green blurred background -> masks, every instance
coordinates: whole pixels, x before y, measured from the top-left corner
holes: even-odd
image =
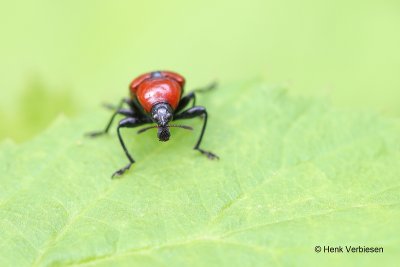
[[[17,141],[27,140],[44,129],[61,112],[73,116],[99,108],[99,104],[105,101],[114,102],[127,95],[127,85],[134,76],[150,70],[169,69],[182,73],[188,80],[188,88],[200,86],[216,79],[221,83],[230,83],[262,76],[268,84],[287,88],[295,94],[328,97],[336,106],[357,109],[375,110],[387,116],[399,117],[400,113],[400,14],[400,0],[343,1],[290,0],[204,1],[60,1],[38,0],[33,1],[3,1],[0,12],[1,29],[0,58],[0,140],[9,137]]]

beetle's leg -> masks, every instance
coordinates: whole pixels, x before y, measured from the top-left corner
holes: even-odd
[[[195,146],[194,145],[194,149],[199,151],[210,159],[220,158],[218,156],[211,152],[201,149],[200,146],[206,127],[207,123],[207,116],[208,118],[207,112],[205,108],[201,106],[195,106],[177,115],[174,119],[174,120],[187,119],[202,116],[204,117],[203,125],[200,136]]]
[[[115,109],[110,106],[107,107],[115,110],[104,130],[100,131],[92,132],[88,133],[87,135],[91,137],[94,137],[108,133],[109,130],[117,114],[119,114],[127,116],[134,116],[134,111],[125,109],[121,109],[124,103],[127,103],[127,99],[125,99],[125,98],[121,100],[119,104]]]
[[[213,82],[208,85],[204,87],[198,88],[193,90],[193,92],[204,92],[209,91],[216,88],[217,86],[217,82],[215,81]]]
[[[211,83],[205,87],[199,88],[194,90],[186,95],[187,96],[182,97],[177,108],[176,107],[175,113],[179,113],[181,111],[188,105],[191,100],[193,100],[192,105],[192,107],[195,107],[196,103],[196,97],[195,93],[201,93],[212,90],[212,89],[216,88],[217,84],[216,82],[213,82]]]
[[[189,103],[193,98],[193,106],[195,105],[196,99],[195,92],[191,92],[189,93],[183,97],[181,99],[176,109],[175,110],[175,114],[176,114],[183,110]]]
[[[143,121],[138,119],[138,118],[133,117],[129,117],[121,120],[117,128],[117,132],[120,143],[129,161],[129,163],[124,167],[120,169],[113,173],[112,178],[117,175],[119,176],[123,174],[125,171],[129,169],[131,165],[135,162],[134,160],[127,149],[120,132],[121,127],[122,128],[133,128],[148,123],[147,121]]]
[[[142,107],[138,102],[136,98],[135,100],[130,100],[128,104],[129,104],[130,108],[134,111],[137,116],[146,118],[147,116]]]
[[[133,110],[129,109],[120,109],[116,110],[117,113],[126,117],[136,117],[137,115]]]
[[[128,98],[123,98],[119,104],[120,105],[116,105],[118,106],[112,104],[106,103],[104,103],[102,104],[104,108],[114,111],[115,111],[121,108],[123,104],[127,104],[130,105],[130,101],[132,101]]]

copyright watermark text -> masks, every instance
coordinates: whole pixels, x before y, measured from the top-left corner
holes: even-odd
[[[332,254],[339,253],[354,253],[358,254],[371,253],[381,253],[385,252],[383,247],[365,246],[352,246],[348,245],[344,246],[327,246],[323,245],[325,246],[315,246],[313,250],[317,253],[328,253]]]

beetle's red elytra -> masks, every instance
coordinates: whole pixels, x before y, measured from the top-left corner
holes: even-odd
[[[147,124],[153,123],[157,124],[139,130],[138,133],[154,128],[158,129],[157,136],[160,141],[168,141],[170,137],[169,127],[177,127],[185,129],[192,129],[191,127],[183,125],[170,125],[169,122],[184,119],[188,119],[201,116],[203,119],[203,126],[199,137],[194,148],[211,159],[218,159],[218,156],[211,152],[201,149],[200,146],[206,128],[208,115],[204,107],[195,105],[196,99],[195,92],[203,92],[215,88],[215,83],[211,84],[207,87],[195,90],[183,96],[185,81],[184,77],[177,73],[169,71],[155,71],[140,75],[129,84],[130,98],[123,98],[117,107],[106,106],[114,110],[112,117],[104,130],[90,133],[89,136],[93,137],[108,133],[114,119],[119,114],[125,116],[119,123],[117,130],[118,137],[121,145],[129,161],[129,164],[113,173],[112,177],[122,175],[135,161],[127,149],[120,132],[120,128],[132,128]],[[187,107],[192,100],[192,107]],[[122,108],[125,103],[129,108]]]
[[[167,71],[160,71],[158,72],[148,73],[141,75],[132,81],[130,85],[130,92],[132,98],[137,98],[139,102],[146,112],[150,112],[152,107],[157,103],[162,102],[167,102],[174,110],[178,105],[184,88],[185,80],[182,76],[176,73]]]

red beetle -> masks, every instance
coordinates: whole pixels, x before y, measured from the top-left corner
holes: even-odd
[[[123,140],[120,132],[120,128],[132,128],[151,123],[156,123],[157,125],[147,127],[137,131],[140,133],[152,128],[158,128],[158,137],[160,141],[168,141],[170,137],[169,127],[178,127],[191,130],[191,127],[182,125],[171,125],[168,123],[174,120],[187,119],[201,116],[204,120],[200,136],[194,148],[211,159],[219,158],[214,153],[201,149],[200,146],[207,124],[207,112],[205,108],[201,106],[195,106],[196,99],[195,92],[209,90],[215,87],[214,83],[205,88],[193,91],[182,97],[185,83],[185,79],[180,75],[176,73],[168,71],[155,71],[141,75],[133,80],[130,84],[130,93],[131,97],[122,99],[117,108],[107,106],[115,111],[105,129],[101,131],[89,133],[89,136],[95,137],[107,133],[116,115],[119,114],[126,116],[119,123],[117,130],[119,140],[124,151],[129,161],[128,165],[116,171],[112,176],[121,175],[135,162],[133,158],[128,151]],[[191,100],[193,100],[192,108],[186,108]],[[121,109],[124,104],[128,105],[129,109]]]

